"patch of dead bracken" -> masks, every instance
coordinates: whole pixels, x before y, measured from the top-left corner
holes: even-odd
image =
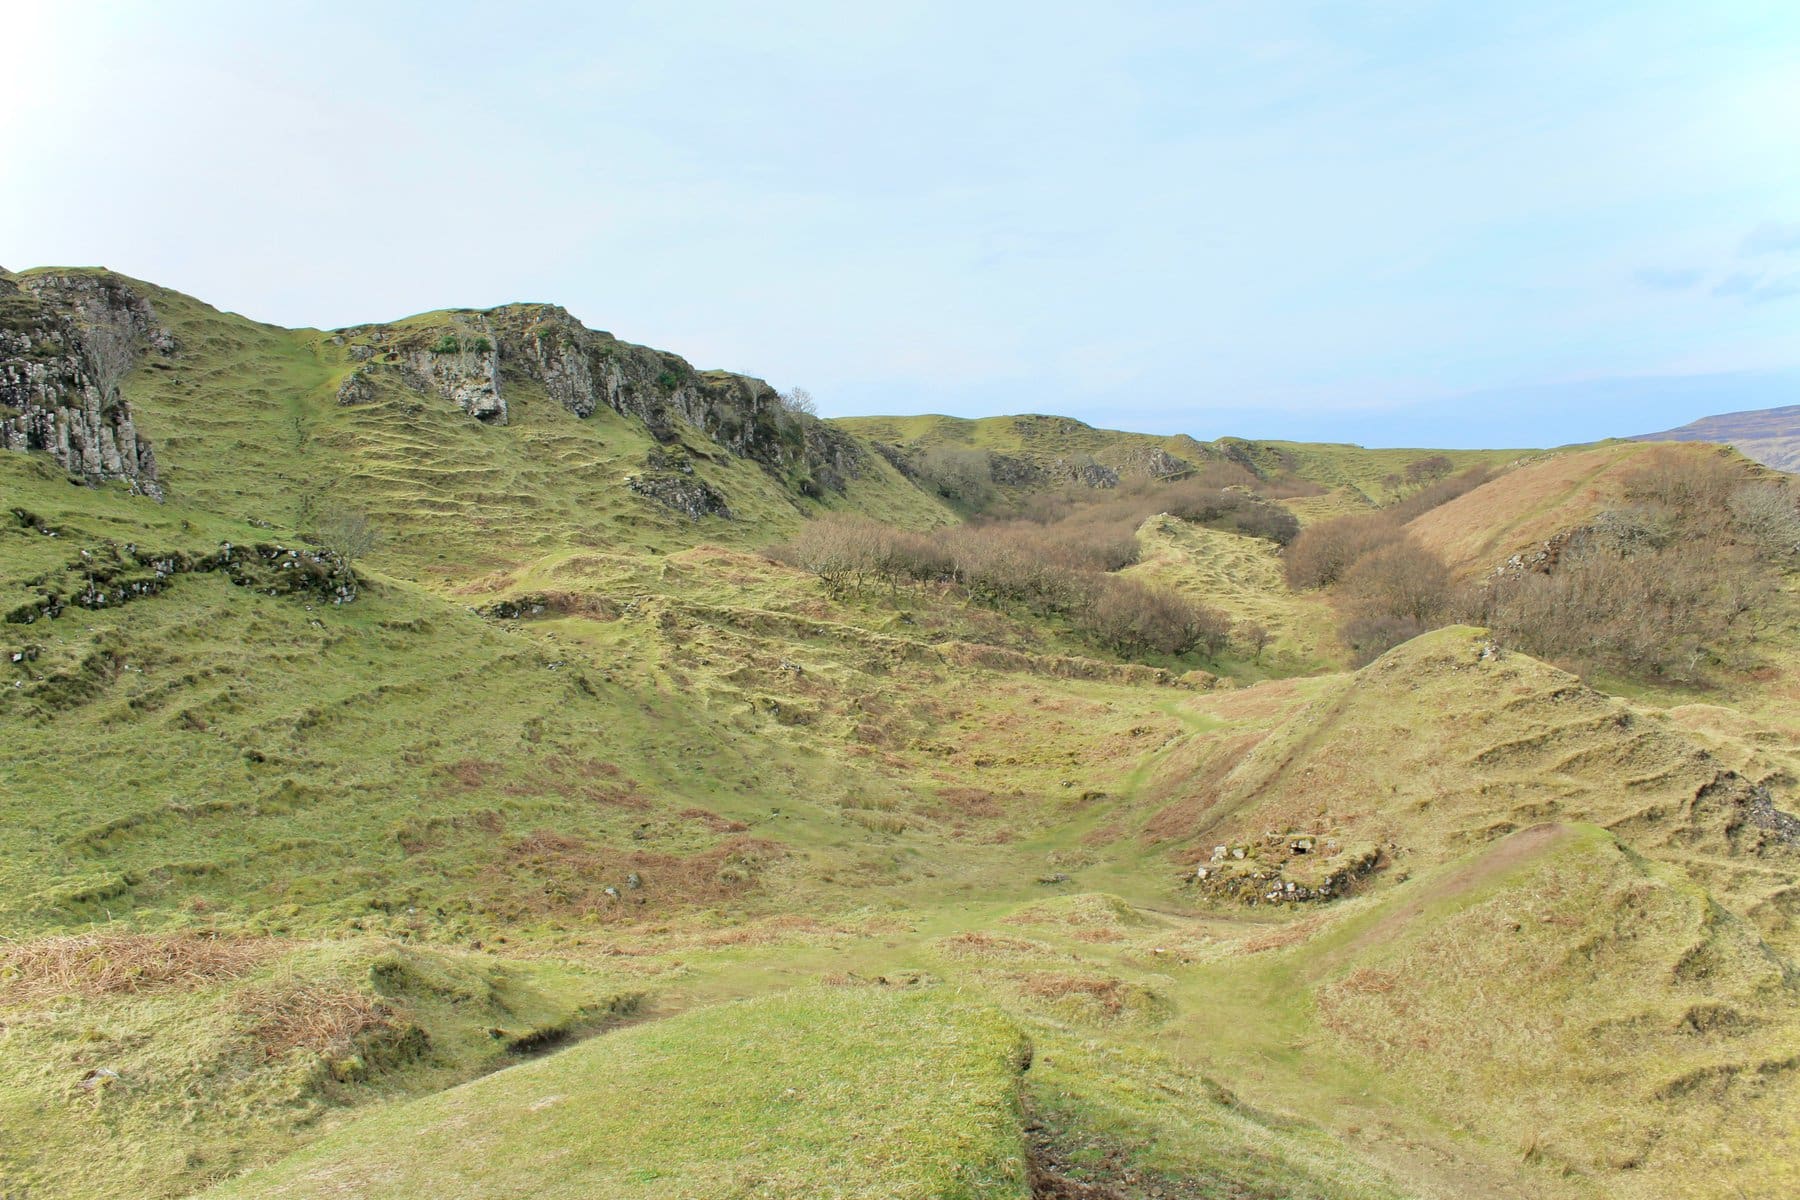
[[[241,999],[239,1007],[250,1036],[265,1056],[274,1059],[298,1048],[325,1056],[348,1054],[373,1035],[392,1035],[402,1028],[394,1008],[387,1002],[354,989],[320,984],[292,984],[254,990]]]
[[[218,937],[200,932],[169,935],[99,934],[51,937],[26,942],[0,943],[0,1003],[12,1003],[63,995],[95,996],[137,993],[167,988],[195,988],[244,975],[280,951],[284,945],[275,939]]]

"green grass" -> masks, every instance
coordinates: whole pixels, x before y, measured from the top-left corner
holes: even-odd
[[[221,1176],[290,1151],[316,1137],[320,1122],[350,1106],[388,1103],[435,1091],[519,1059],[534,1045],[592,1030],[633,1010],[641,990],[613,973],[552,963],[505,962],[490,955],[414,947],[364,938],[318,942],[170,939],[110,932],[99,939],[0,945],[0,1019],[8,1028],[6,1085],[0,1088],[0,1176],[24,1195],[182,1196]],[[75,960],[75,968],[47,979],[46,957]]]
[[[218,1197],[364,1196],[555,1197],[875,1197],[983,1200],[1026,1196],[1016,1081],[1029,1049],[1014,1024],[942,992],[847,988],[782,994],[705,1009],[593,1040],[570,1051],[357,1122],[275,1167],[208,1194]]]
[[[197,571],[130,603],[0,629],[0,1035],[0,1176],[38,1198],[174,1197],[257,1166],[221,1195],[362,1194],[1023,1195],[1026,1149],[1043,1138],[1074,1177],[1115,1184],[1132,1171],[1172,1194],[1347,1200],[1405,1195],[1720,1196],[1786,1177],[1796,1082],[1782,1055],[1795,1035],[1793,856],[1742,820],[1745,775],[1792,794],[1785,683],[1766,680],[1741,696],[1606,695],[1520,655],[1483,659],[1478,630],[1443,630],[1343,674],[1323,601],[1287,591],[1268,543],[1152,520],[1132,571],[1275,631],[1265,657],[1130,665],[1099,655],[1062,624],[923,587],[839,597],[756,552],[822,506],[688,429],[684,452],[741,518],[690,523],[622,488],[654,448],[644,428],[607,410],[579,421],[528,383],[507,381],[511,424],[484,426],[443,401],[384,384],[367,405],[337,406],[348,350],[320,332],[273,330],[149,288],[184,349],[126,386],[164,465],[168,503],[72,483],[40,457],[0,454],[0,614],[75,587],[134,546],[202,558],[227,542],[287,544],[308,491],[353,493],[386,532],[358,601],[342,607]],[[1115,462],[1158,448],[1196,462],[1219,448],[1035,418],[844,421],[863,437]],[[1423,452],[1258,444],[1248,451],[1335,487],[1289,504],[1309,520],[1368,505],[1383,477]],[[1327,903],[1249,905],[1194,876],[1221,842],[1245,849],[1243,868],[1310,886],[1373,855],[1376,868]],[[924,527],[951,515],[883,464],[830,504]],[[1548,820],[1575,831],[1496,866],[1510,835]],[[399,323],[425,346],[465,320],[438,312]],[[543,1038],[588,1039],[525,1063]],[[1022,1077],[1014,1054],[1023,1034],[1038,1050]]]

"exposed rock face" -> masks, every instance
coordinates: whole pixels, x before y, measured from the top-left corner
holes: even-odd
[[[353,405],[366,403],[375,398],[373,386],[374,372],[371,367],[361,366],[352,371],[341,383],[337,392],[337,400],[340,405]]]
[[[609,333],[588,329],[559,306],[516,303],[480,313],[456,312],[440,327],[371,326],[342,331],[352,360],[364,364],[340,386],[339,400],[349,405],[367,399],[371,369],[396,369],[409,386],[453,401],[479,419],[503,424],[507,416],[506,381],[535,380],[555,402],[584,419],[603,407],[640,420],[661,443],[677,443],[687,427],[736,456],[751,459],[806,494],[839,491],[870,468],[866,453],[851,437],[809,415],[791,411],[765,381],[721,371],[699,372],[679,356],[618,340]],[[709,506],[703,498],[692,496],[671,505],[683,509]],[[645,482],[661,499],[668,486]]]
[[[919,476],[919,471],[902,448],[891,444],[877,441],[872,443],[873,448],[902,475],[910,480],[916,480]]]
[[[172,354],[176,344],[145,298],[118,276],[61,271],[20,277],[0,274],[0,448],[49,452],[65,470],[94,479],[125,479],[145,494],[161,498],[155,459],[149,443],[137,433],[129,406],[120,395],[119,385],[145,351]]]
[[[483,334],[447,334],[429,346],[408,350],[399,367],[413,387],[425,391],[434,391],[477,419],[491,424],[506,424],[508,417],[507,404],[500,394],[498,353],[491,338]]]
[[[333,341],[357,340],[346,349],[349,359],[360,364],[340,385],[337,396],[340,405],[366,403],[374,397],[373,385],[382,373],[392,373],[413,390],[440,396],[486,424],[506,424],[509,413],[499,385],[499,352],[485,317],[477,313],[455,319],[437,327],[363,326],[341,331]]]
[[[1086,456],[1081,456],[1072,460],[1058,459],[1053,465],[1052,471],[1078,484],[1098,490],[1116,488],[1121,480],[1118,471],[1103,465]]]
[[[733,515],[724,497],[707,483],[688,476],[660,474],[634,475],[626,478],[626,485],[631,491],[654,500],[696,521],[709,516],[718,516],[730,520]]]
[[[1195,470],[1192,463],[1175,456],[1160,448],[1153,448],[1129,456],[1124,466],[1127,471],[1159,480],[1172,480],[1184,478]]]
[[[997,453],[990,453],[988,457],[990,472],[995,483],[1007,487],[1041,487],[1049,477],[1043,469],[1023,458]]]
[[[496,333],[504,366],[541,381],[549,395],[578,416],[588,417],[602,405],[642,420],[655,437],[666,442],[676,440],[680,424],[690,426],[731,453],[758,462],[778,475],[802,474],[820,487],[842,492],[846,480],[860,476],[868,467],[864,451],[850,437],[810,416],[788,410],[772,387],[760,380],[723,371],[699,372],[679,356],[621,341],[610,334],[585,328],[561,307],[550,305],[509,305],[487,314]]]

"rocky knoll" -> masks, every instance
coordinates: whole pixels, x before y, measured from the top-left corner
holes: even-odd
[[[507,423],[509,385],[531,381],[570,412],[584,419],[604,407],[641,421],[661,443],[677,442],[685,425],[736,457],[751,459],[804,494],[839,492],[871,466],[866,452],[852,437],[790,407],[765,381],[724,371],[700,371],[677,355],[625,342],[606,332],[588,329],[558,305],[514,304],[483,311],[461,310],[406,324],[350,327],[336,333],[357,366],[338,389],[339,402],[352,404],[370,401],[384,378],[452,402],[485,424]],[[660,483],[647,477],[641,490],[653,495],[682,491],[673,477]]]
[[[0,270],[0,449],[48,451],[65,470],[93,479],[125,479],[144,493],[160,498],[156,464],[150,445],[136,430],[130,408],[119,392],[120,383],[147,349],[170,355],[176,344],[147,301],[119,277],[101,273],[64,271],[15,275]]]

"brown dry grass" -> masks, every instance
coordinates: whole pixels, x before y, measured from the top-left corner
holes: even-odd
[[[680,817],[700,823],[714,833],[738,833],[746,831],[750,826],[743,821],[725,817],[720,814],[698,807],[691,807],[681,811]]]
[[[1440,555],[1455,573],[1477,573],[1494,568],[1511,554],[1537,546],[1562,531],[1589,522],[1600,510],[1617,505],[1624,495],[1628,475],[1643,464],[1644,456],[1668,450],[1648,443],[1633,443],[1556,456],[1512,470],[1469,492],[1414,519],[1406,528],[1418,542]],[[1695,445],[1674,450],[1681,456],[1705,457],[1716,453],[1711,446]]]
[[[267,1057],[275,1058],[299,1047],[324,1055],[345,1053],[353,1049],[359,1039],[371,1033],[397,1028],[396,1014],[389,1004],[356,990],[326,985],[305,984],[260,990],[246,996],[240,1008],[249,1025],[249,1032]]]
[[[1122,942],[1126,940],[1126,935],[1118,930],[1103,928],[1077,930],[1071,935],[1075,940],[1093,944]]]
[[[1126,1012],[1134,990],[1118,978],[1051,973],[1035,973],[1015,977],[1017,987],[1023,995],[1046,1001],[1055,1001],[1073,998],[1091,1004],[1107,1017],[1115,1017]]]
[[[953,958],[998,958],[1053,954],[1051,948],[1043,943],[977,931],[953,935],[942,940],[940,946],[944,953]]]
[[[1234,952],[1238,954],[1254,954],[1295,945],[1307,940],[1328,923],[1331,918],[1321,915],[1294,921],[1273,930],[1246,938],[1238,944]]]
[[[784,847],[765,839],[733,836],[711,848],[689,855],[644,851],[627,851],[542,829],[515,842],[480,876],[479,898],[491,913],[512,919],[552,913],[579,914],[622,919],[639,919],[649,905],[709,904],[740,897],[754,889],[765,866],[786,856]],[[526,880],[536,880],[537,886],[520,886]]]
[[[59,995],[93,996],[136,993],[160,988],[197,987],[246,974],[281,949],[279,941],[261,938],[227,938],[192,933],[167,936],[124,934],[62,936],[0,946],[0,1003],[13,1003]]]

